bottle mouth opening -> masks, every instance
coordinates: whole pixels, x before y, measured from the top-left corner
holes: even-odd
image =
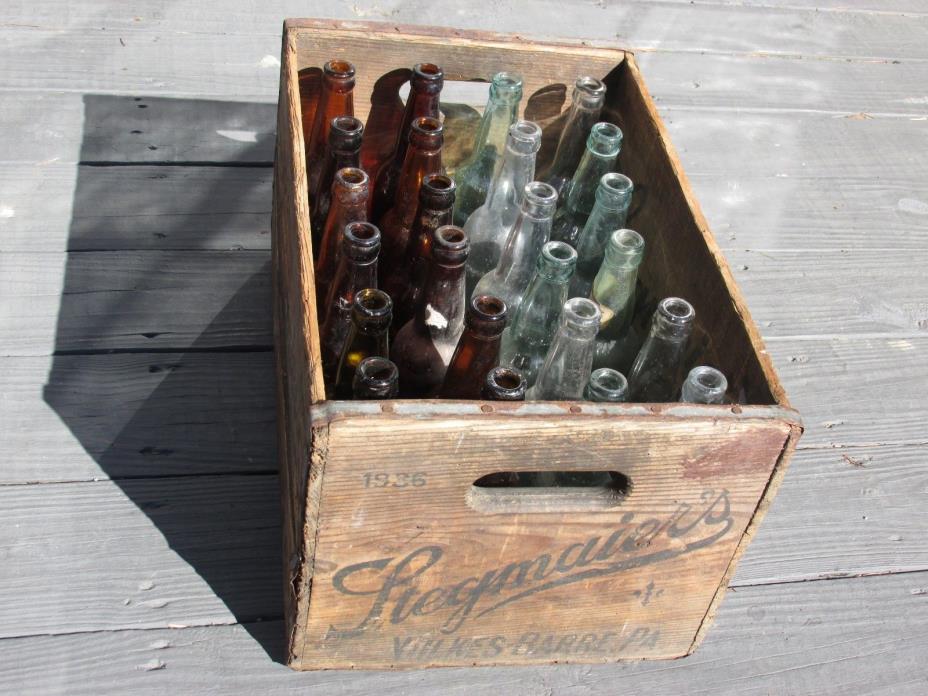
[[[388,294],[381,290],[372,288],[368,288],[357,293],[355,297],[355,305],[363,313],[369,315],[385,315],[392,310],[392,301]]]
[[[471,302],[471,306],[480,319],[486,321],[497,321],[504,320],[507,312],[507,307],[505,302],[500,298],[489,295],[481,295],[473,298]]]
[[[455,189],[456,185],[452,178],[446,175],[434,173],[425,176],[423,179],[423,186],[433,190],[437,193],[447,193]]]
[[[515,73],[503,71],[496,74],[492,80],[492,85],[498,89],[510,91],[513,90],[520,90],[524,84],[521,76]]]
[[[616,196],[630,196],[634,189],[634,185],[631,179],[625,175],[613,171],[602,176],[600,180],[600,186],[610,194]]]
[[[327,62],[324,67],[324,72],[332,77],[343,78],[347,78],[354,77],[355,73],[355,66],[349,61],[337,59],[334,59]]]
[[[621,229],[613,232],[611,239],[611,243],[618,250],[628,254],[639,252],[644,248],[645,244],[644,240],[639,233],[630,229]]]
[[[535,122],[523,120],[515,122],[510,128],[510,132],[513,136],[523,140],[533,140],[541,137],[541,129]]]
[[[427,134],[441,133],[443,127],[441,123],[438,119],[431,117],[418,117],[412,122],[412,129],[421,131]]]
[[[546,243],[542,250],[543,255],[549,259],[560,263],[576,261],[577,257],[577,251],[567,243],[556,241]]]
[[[585,95],[594,96],[603,96],[606,90],[604,83],[600,80],[591,76],[580,76],[575,82],[575,89]]]
[[[692,322],[695,316],[695,310],[691,304],[682,298],[670,297],[662,300],[659,305],[658,310],[661,316],[675,324],[686,324]]]
[[[363,125],[361,121],[354,117],[344,115],[333,118],[331,122],[332,129],[341,133],[347,136],[361,135],[363,131]]]
[[[558,197],[557,192],[552,186],[544,182],[534,181],[526,185],[524,191],[525,198],[533,204],[541,206],[549,206],[553,207],[557,202]]]
[[[512,368],[504,367],[497,367],[490,371],[487,379],[490,383],[507,392],[516,392],[524,385],[525,381],[524,377],[521,372]]]
[[[376,226],[369,222],[352,222],[347,225],[345,229],[345,236],[352,242],[368,247],[373,246],[380,243],[380,231]]]
[[[564,313],[567,318],[583,324],[598,324],[601,316],[601,312],[597,304],[589,299],[577,297],[568,300],[564,306]]]
[[[626,377],[619,372],[611,368],[601,368],[596,370],[591,374],[590,381],[601,390],[616,393],[616,394],[623,393],[628,389],[628,383]]]
[[[415,75],[431,80],[438,79],[443,77],[443,70],[438,65],[430,63],[419,63],[414,66],[413,71]]]
[[[436,230],[436,239],[448,246],[458,246],[464,244],[467,240],[466,234],[462,228],[451,225],[447,225],[441,227]]]
[[[622,136],[622,132],[620,128],[614,124],[604,121],[595,124],[592,128],[591,131],[601,138],[612,139],[620,139]]]
[[[336,176],[340,183],[345,186],[357,186],[366,185],[369,179],[368,175],[361,168],[347,167],[338,171]]]
[[[374,382],[376,386],[385,387],[389,386],[398,376],[398,369],[392,361],[382,357],[375,356],[366,358],[359,363],[357,370],[358,375],[362,378]]]
[[[700,366],[693,369],[690,374],[692,379],[700,386],[709,391],[718,392],[727,390],[727,380],[723,373],[714,368],[706,366]]]

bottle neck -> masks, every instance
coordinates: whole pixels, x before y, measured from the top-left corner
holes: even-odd
[[[596,195],[600,180],[604,174],[608,173],[614,168],[617,157],[617,153],[613,155],[603,155],[587,149],[577,169],[569,189],[566,203],[566,207],[572,212],[586,215],[590,215],[596,203]]]
[[[440,117],[440,92],[424,91],[417,90],[413,85],[410,91],[407,101],[405,111],[395,147],[393,163],[395,168],[401,168],[406,158],[407,152],[410,148],[409,139],[412,123],[417,117],[431,117],[436,119]]]
[[[491,95],[480,123],[475,140],[474,153],[470,159],[477,162],[484,158],[493,157],[504,151],[510,125],[516,119],[519,101],[510,97],[495,97]]]
[[[523,258],[523,251],[527,249],[537,249],[550,238],[552,219],[550,215],[538,217],[526,212],[523,208],[501,252],[498,268],[505,269],[512,267],[516,262],[532,263],[531,257]]]
[[[591,107],[575,101],[570,110],[558,143],[549,176],[570,177],[574,172],[585,150],[585,143],[589,132],[598,119],[601,107]]]
[[[395,205],[400,218],[408,228],[415,220],[419,199],[419,193],[422,179],[427,174],[441,171],[441,148],[433,149],[420,148],[413,145],[409,148],[403,166],[397,188]]]
[[[494,178],[487,193],[486,206],[492,210],[502,210],[520,200],[520,192],[534,179],[536,152],[521,152],[510,144],[507,144],[500,169]]]

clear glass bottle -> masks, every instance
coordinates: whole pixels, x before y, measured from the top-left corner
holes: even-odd
[[[394,306],[395,328],[400,328],[412,317],[425,284],[428,269],[430,248],[435,231],[440,227],[451,224],[453,206],[456,193],[456,183],[447,175],[434,173],[423,178],[415,221],[412,226],[404,257],[391,269],[386,269],[386,276],[383,287],[395,299]]]
[[[359,156],[363,133],[363,125],[360,120],[350,116],[339,116],[332,120],[329,135],[329,140],[323,160],[322,172],[315,189],[310,191],[311,226],[314,247],[318,248],[322,238],[325,223],[332,199],[332,188],[336,172],[346,167],[357,168],[359,164]]]
[[[479,398],[482,386],[481,379],[492,366],[498,365],[501,336],[507,324],[507,308],[504,302],[498,298],[486,295],[480,295],[471,299],[465,317],[465,326],[448,367],[439,395],[443,398],[454,399],[474,399]]]
[[[568,298],[568,285],[576,264],[577,254],[573,248],[561,242],[547,242],[538,257],[535,274],[521,303],[513,315],[510,326],[503,334],[500,363],[514,367],[521,371],[529,387],[533,385],[555,333],[558,319],[564,303]]]
[[[583,76],[576,80],[571,97],[571,106],[559,138],[554,158],[549,168],[539,178],[553,186],[560,197],[564,195],[584,152],[584,145],[592,127],[598,120],[604,103],[606,88],[602,81],[590,76]]]
[[[352,322],[339,358],[335,379],[335,399],[350,399],[352,394],[354,376],[358,366],[363,359],[373,356],[389,358],[389,329],[391,324],[393,303],[385,291],[372,288],[366,288],[355,294],[352,311]]]
[[[668,402],[674,400],[680,389],[685,349],[694,324],[695,310],[688,301],[676,297],[662,299],[653,316],[649,334],[635,360],[629,378],[629,398],[635,402]]]
[[[378,169],[373,187],[371,219],[377,222],[394,205],[401,171],[406,158],[410,133],[414,120],[419,117],[440,118],[439,105],[444,76],[441,67],[430,63],[421,63],[414,66],[410,80],[410,90],[407,98],[402,122],[398,132],[392,156]]]
[[[533,180],[536,155],[540,147],[542,131],[538,125],[529,121],[518,121],[510,127],[502,162],[489,187],[485,202],[470,215],[464,229],[472,243],[467,268],[467,293],[470,298],[478,281],[498,263],[502,247],[520,212],[525,186]]]
[[[634,306],[638,270],[644,254],[645,243],[641,235],[631,229],[619,229],[611,233],[600,268],[593,281],[592,299],[598,303],[603,314],[600,330],[596,340],[594,367],[612,367],[621,371],[629,370],[640,343],[637,334],[632,331],[631,322]]]
[[[587,140],[586,150],[573,178],[567,188],[563,198],[563,204],[554,219],[551,238],[568,243],[577,248],[580,235],[590,216],[598,197],[597,193],[603,176],[613,169],[621,147],[622,131],[612,123],[601,122],[594,125]]]
[[[596,201],[590,214],[577,239],[573,241],[563,240],[575,247],[578,252],[577,271],[571,283],[571,296],[590,297],[594,280],[602,265],[613,231],[625,228],[627,216],[633,190],[633,183],[627,176],[616,173],[607,173],[601,177],[596,192]]]
[[[332,187],[332,201],[325,223],[315,265],[315,281],[317,300],[321,306],[331,284],[340,256],[341,242],[345,228],[349,223],[366,221],[368,204],[370,182],[367,174],[359,168],[344,168],[336,172]]]
[[[567,400],[580,399],[588,382],[592,366],[593,346],[601,315],[597,304],[587,298],[571,298],[564,304],[557,332],[549,349],[534,386],[528,391],[527,400]]]
[[[385,281],[387,272],[402,263],[404,257],[419,204],[419,195],[422,181],[425,175],[432,173],[440,173],[442,169],[441,150],[443,142],[443,127],[439,120],[431,117],[421,117],[414,120],[410,130],[409,142],[404,163],[398,180],[394,204],[381,219],[379,225],[383,239],[383,246],[381,270],[382,281]]]
[[[400,371],[400,387],[402,395],[407,398],[418,398],[434,396],[441,384],[462,332],[465,312],[464,267],[468,252],[468,240],[462,229],[451,224],[437,229],[432,241],[429,270],[426,283],[415,312],[415,316],[397,332],[391,353]]]
[[[396,365],[388,359],[380,356],[366,358],[360,362],[354,374],[353,381],[353,398],[359,400],[394,399],[398,393],[398,370]]]
[[[724,403],[728,385],[727,379],[721,371],[709,366],[697,366],[690,370],[681,390],[681,402],[701,404],[720,404]]]
[[[584,392],[584,400],[598,402],[626,402],[628,395],[628,382],[624,375],[612,368],[599,368],[592,372]]]
[[[309,192],[317,190],[318,180],[321,176],[325,149],[329,140],[329,133],[333,118],[340,116],[354,116],[353,93],[355,85],[355,66],[350,62],[339,59],[327,61],[323,67],[321,90],[309,139],[305,144],[306,154],[307,183]]]
[[[556,192],[550,185],[540,182],[533,182],[525,186],[520,214],[506,240],[496,267],[482,278],[476,285],[472,295],[491,295],[501,298],[513,312],[517,311],[534,273],[538,257],[543,247],[549,240],[552,220],[557,198]]]
[[[324,374],[327,391],[334,391],[334,379],[339,359],[352,323],[352,309],[355,295],[363,289],[376,287],[378,254],[380,249],[380,233],[376,226],[367,222],[352,222],[345,227],[342,238],[342,248],[338,265],[324,303],[318,306],[322,320],[320,324],[320,341]]]
[[[527,383],[522,373],[517,368],[502,366],[497,366],[488,372],[484,381],[480,396],[481,399],[497,401],[524,401],[527,387]]]
[[[490,85],[488,101],[475,138],[474,148],[470,157],[458,166],[452,174],[458,186],[458,194],[454,209],[453,223],[463,227],[470,215],[485,202],[491,180],[501,162],[511,124],[516,120],[522,95],[522,78],[514,73],[500,72],[494,76]]]

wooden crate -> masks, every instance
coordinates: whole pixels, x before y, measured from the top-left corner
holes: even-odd
[[[289,20],[284,26],[273,207],[275,312],[288,661],[293,668],[404,668],[443,665],[519,664],[673,658],[691,653],[703,637],[736,565],[772,500],[802,429],[798,414],[791,409],[739,291],[694,198],[631,53],[588,45],[541,43],[519,37],[377,23]],[[608,88],[604,118],[619,124],[626,136],[618,168],[637,184],[631,226],[643,234],[648,246],[640,277],[649,297],[682,295],[697,308],[694,356],[723,369],[742,405],[625,404],[607,405],[579,402],[493,403],[439,400],[367,402],[325,401],[321,372],[301,118],[312,113],[311,97],[301,106],[297,71],[320,66],[330,57],[344,57],[357,65],[356,113],[364,121],[371,111],[371,91],[419,60],[441,64],[448,80],[486,80],[502,68],[525,76],[524,114],[546,128],[541,161],[550,158],[574,78],[583,73],[604,78]],[[525,495],[473,485],[481,476],[500,471],[590,471],[617,471],[628,485],[627,496],[594,489],[577,494],[548,489]],[[477,114],[449,106],[446,119],[469,113],[472,124]],[[373,147],[387,147],[389,139],[370,132]],[[395,122],[380,109],[371,121]],[[375,106],[400,102],[395,93]],[[448,147],[458,159],[466,147]]]

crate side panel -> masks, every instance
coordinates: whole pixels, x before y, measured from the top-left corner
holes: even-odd
[[[787,439],[788,425],[774,421],[722,421],[713,419],[631,418],[612,420],[585,417],[513,418],[495,414],[484,417],[416,419],[382,415],[331,422],[309,618],[300,666],[304,668],[369,667],[611,661],[619,659],[670,658],[687,653]],[[473,481],[491,472],[516,471],[616,470],[631,478],[629,497],[608,508],[511,512],[506,505],[489,513],[473,508]]]
[[[690,358],[716,366],[728,376],[731,391],[741,403],[789,405],[740,292],[700,210],[664,127],[633,59],[629,56],[618,79],[607,94],[605,117],[619,124],[625,135],[618,168],[633,180],[636,189],[627,225],[643,235],[648,247],[639,273],[645,295],[638,305],[651,311],[661,297],[680,296],[691,302],[696,310],[696,329],[690,341]],[[640,311],[637,319],[643,323],[650,312]]]

